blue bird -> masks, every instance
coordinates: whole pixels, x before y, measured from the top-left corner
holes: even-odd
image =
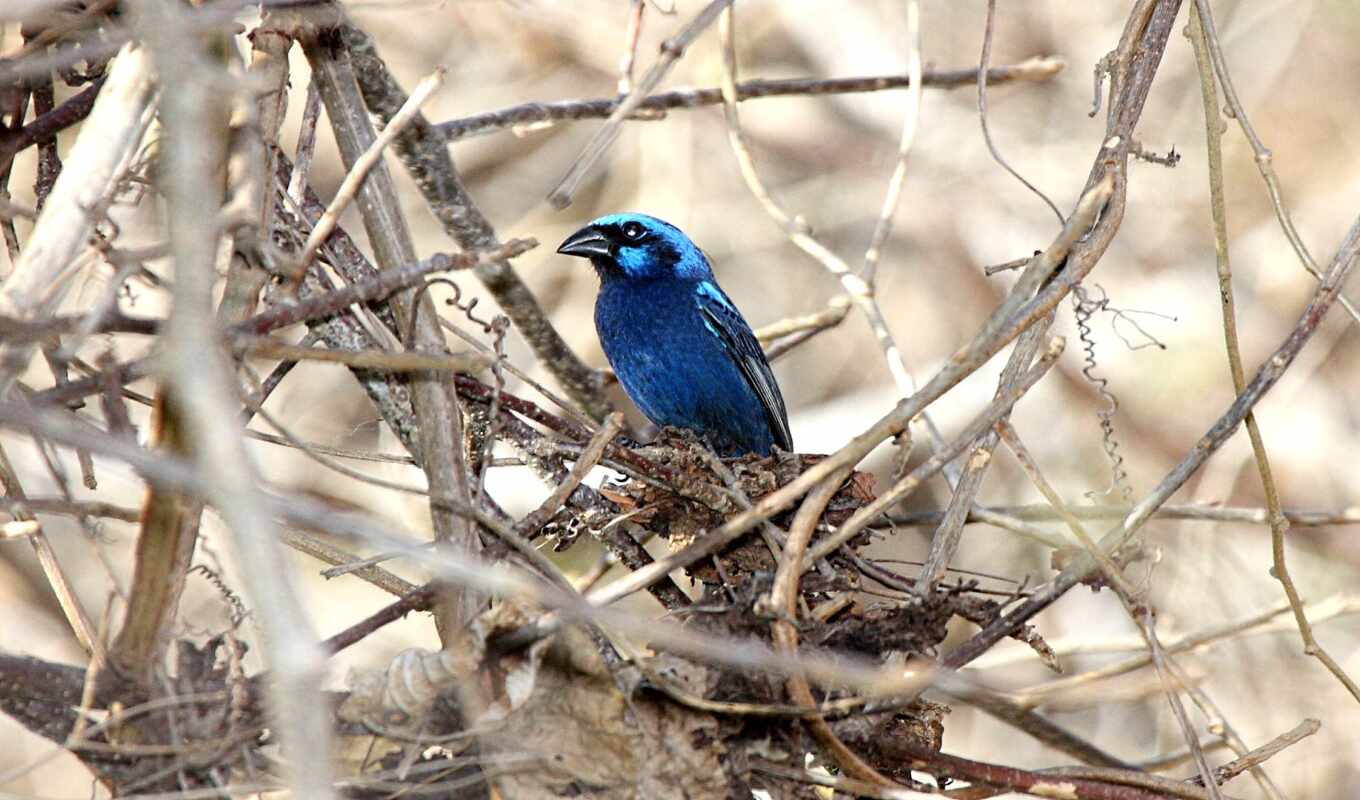
[[[784,401],[763,352],[745,319],[718,285],[706,256],[681,230],[663,220],[634,212],[603,216],[569,236],[557,252],[590,259],[601,282],[595,309],[596,328],[605,353],[626,393],[655,425],[691,429],[726,457],[752,452],[767,456],[774,445],[791,452],[793,448]]]

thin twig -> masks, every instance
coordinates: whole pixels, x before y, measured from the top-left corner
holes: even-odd
[[[361,351],[335,350],[294,345],[267,337],[241,336],[232,338],[232,346],[235,351],[259,357],[283,359],[289,361],[314,361],[341,364],[351,367],[389,372],[430,372],[445,371],[474,374],[486,369],[491,361],[480,353],[470,352],[442,355],[410,351],[365,350]]]
[[[576,355],[552,324],[535,297],[507,259],[482,264],[474,272],[532,349],[535,355],[593,420],[601,420],[613,409],[604,395],[602,378]],[[409,128],[395,140],[394,150],[417,185],[431,212],[438,219],[446,233],[465,250],[486,250],[499,244],[495,229],[468,192],[444,141],[422,114],[417,114]],[[352,25],[341,25],[338,34],[346,56],[352,60],[359,89],[368,108],[381,119],[390,119],[405,101],[405,93],[382,60],[371,37]]]
[[[1225,783],[1245,771],[1256,768],[1270,758],[1301,740],[1318,732],[1322,724],[1316,719],[1306,719],[1297,726],[1241,757],[1219,767],[1214,770],[1214,778],[1219,783]]]
[[[791,523],[789,537],[781,555],[768,601],[775,618],[771,624],[772,637],[778,651],[790,655],[796,652],[799,638],[796,625],[802,560],[823,512],[852,470],[845,466],[829,475],[807,495]],[[895,782],[880,773],[851,750],[834,732],[821,715],[804,717],[804,723],[818,743],[830,753],[841,770],[852,778],[883,787],[896,787]],[[795,672],[786,681],[786,689],[793,703],[810,709],[816,707],[817,703],[807,679]]]
[[[623,428],[623,415],[616,412],[607,417],[604,424],[594,435],[566,477],[535,510],[526,515],[515,527],[516,533],[525,540],[532,540],[540,528],[560,510],[567,499],[599,461],[609,443]]]
[[[727,489],[732,500],[743,510],[751,509],[752,503],[736,474],[710,447],[703,447],[703,456],[706,460],[710,469],[716,474]],[[771,555],[777,562],[783,549],[787,536],[779,527],[767,520],[760,525],[760,533]],[[722,584],[730,583],[724,578]],[[720,565],[720,559],[714,563]]]
[[[14,512],[18,519],[29,524],[22,529],[23,537],[29,540],[43,573],[76,639],[87,654],[95,655],[97,639],[95,626],[80,601],[41,525],[31,513],[21,506]],[[26,495],[3,447],[0,447],[0,482],[4,487],[6,495],[20,503],[24,502]]]
[[[1196,23],[1201,27],[1201,36],[1192,38],[1197,48],[1206,47],[1231,116],[1240,126],[1252,149],[1255,161],[1265,183],[1277,221],[1304,269],[1316,280],[1322,281],[1322,274],[1293,222],[1292,216],[1284,204],[1279,179],[1273,168],[1273,153],[1258,136],[1243,105],[1238,96],[1220,44],[1211,8],[1205,0],[1195,0]],[[1353,319],[1360,323],[1360,311],[1353,302],[1343,295],[1338,301]]]
[[[77,140],[18,261],[0,286],[0,314],[26,319],[39,317],[55,308],[72,284],[73,266],[88,240],[101,209],[129,166],[151,118],[151,102],[154,91],[149,58],[143,49],[128,45],[115,60],[104,90],[99,93],[87,124],[83,126]],[[30,344],[0,346],[0,394],[6,394],[14,375],[25,366],[33,350]]]
[[[927,557],[914,590],[920,595],[926,596],[933,592],[957,553],[961,538],[963,524],[975,502],[976,495],[989,468],[998,439],[996,430],[988,430],[968,457],[941,523],[932,537]],[[1052,323],[1053,315],[1049,315],[1025,331],[1018,339],[998,381],[998,394],[1012,386],[1035,357]]]
[[[847,263],[812,235],[808,224],[801,216],[791,214],[772,196],[758,172],[741,126],[736,94],[735,14],[729,9],[721,15],[720,30],[723,46],[723,105],[730,145],[745,183],[765,211],[780,227],[794,244],[816,260],[840,281],[847,295],[865,317],[875,335],[900,396],[905,397],[915,392],[915,384],[875,297],[873,285],[851,269]]]
[[[306,199],[312,159],[315,153],[316,133],[320,116],[321,104],[320,94],[315,82],[311,81],[308,85],[294,157],[294,162],[287,190],[287,196],[298,206],[302,206]]]
[[[175,302],[166,333],[169,382],[177,403],[183,406],[194,457],[201,469],[212,470],[215,477],[207,493],[228,523],[247,584],[256,597],[270,598],[268,613],[259,615],[266,630],[264,644],[272,666],[271,720],[290,756],[286,768],[290,784],[300,796],[332,798],[331,728],[320,690],[325,659],[289,576],[275,537],[277,528],[260,489],[236,420],[235,389],[227,359],[218,347],[212,304],[219,204],[203,202],[202,194],[226,159],[226,117],[214,96],[228,76],[207,59],[207,42],[186,31],[183,12],[154,0],[143,0],[132,7],[133,22],[154,53],[164,95],[161,112],[168,128],[163,156],[165,194],[175,213],[169,219],[169,236],[176,263]]]
[[[627,95],[632,91],[634,78],[634,68],[645,9],[645,0],[630,0],[630,8],[628,14],[628,21],[626,29],[624,54],[620,60],[620,75],[618,81],[618,91],[620,95]]]
[[[343,566],[365,561],[310,534],[286,528],[281,533],[281,542],[294,549],[332,566]],[[420,587],[377,565],[365,564],[344,573],[360,579],[399,598],[408,596]],[[408,544],[407,550],[413,552],[420,549],[420,545]]]
[[[1199,72],[1207,141],[1210,191],[1215,241],[1217,275],[1226,349],[1234,390],[1240,394],[1245,388],[1245,375],[1238,338],[1224,194],[1221,144],[1222,122],[1218,112],[1217,95],[1210,63],[1211,53],[1220,63],[1223,55],[1209,39],[1212,21],[1208,19],[1207,5],[1196,0],[1196,13],[1192,14],[1188,34],[1194,47]],[[1303,602],[1286,564],[1285,538],[1289,529],[1260,428],[1254,414],[1247,412],[1245,422],[1270,518],[1273,565],[1271,573],[1280,583],[1293,611],[1306,654],[1317,658],[1359,703],[1360,687],[1316,640],[1303,607]],[[1260,146],[1247,122],[1241,121],[1255,149]],[[1269,169],[1268,152],[1264,161],[1258,149],[1258,162],[1264,173]],[[1277,190],[1272,190],[1272,199],[1281,213]],[[1280,219],[1283,226],[1288,217],[1285,213]],[[1345,296],[1338,294],[1339,301],[1345,304]],[[1225,81],[1225,92],[1232,91]],[[1267,177],[1268,186],[1275,184]]]
[[[622,124],[660,83],[694,40],[717,19],[718,15],[732,4],[733,0],[712,0],[677,34],[662,43],[658,59],[633,89],[612,112],[569,169],[548,195],[548,202],[557,209],[566,208],[571,202],[581,182],[621,133]]]
[[[241,335],[256,336],[297,323],[331,316],[353,304],[385,299],[397,291],[419,283],[423,276],[433,272],[466,269],[512,254],[522,253],[538,245],[533,239],[514,239],[490,251],[450,255],[437,254],[428,259],[385,270],[327,293],[270,308],[227,328],[224,333],[228,338]],[[103,391],[104,381],[98,375],[33,394],[34,403],[63,405]],[[150,375],[150,360],[145,358],[119,364],[120,379],[126,384]]]
[[[1154,617],[1150,608],[1146,606],[1137,607],[1123,589],[1117,589],[1126,607],[1134,617],[1146,639],[1153,663],[1164,689],[1164,693],[1181,729],[1186,742],[1201,777],[1203,785],[1212,800],[1223,800],[1217,783],[1213,782],[1213,774],[1199,741],[1199,735],[1190,720],[1179,695],[1179,689],[1189,685],[1189,681],[1183,680],[1183,675],[1165,653],[1156,634]],[[1107,575],[1117,574],[1107,570]]]
[[[750,767],[755,772],[843,792],[848,796],[874,798],[878,800],[933,800],[941,796],[933,792],[923,792],[897,787],[888,787],[877,783],[841,776],[834,776],[824,771],[799,768],[762,760],[755,760]]]
[[[91,112],[107,77],[101,77],[79,93],[66,100],[59,106],[39,115],[13,135],[5,137],[0,144],[0,165],[8,164],[18,153],[35,144],[47,141],[55,141],[56,134],[84,120]]]
[[[435,128],[450,141],[491,133],[508,128],[533,129],[548,127],[558,122],[607,118],[617,110],[620,100],[615,97],[526,103],[436,124]],[[752,79],[736,84],[736,97],[739,102],[761,98],[799,96],[816,96],[907,89],[912,85],[907,74],[841,78]],[[660,120],[666,110],[696,108],[725,102],[720,86],[696,89],[682,89],[653,94],[641,101],[631,120]],[[1017,82],[1044,81],[1055,77],[1066,66],[1060,58],[1043,55],[1013,65],[990,68],[987,73],[989,85]],[[942,70],[924,68],[921,83],[924,88],[953,89],[976,85],[977,68]]]
[[[1026,708],[1045,705],[1050,698],[1072,691],[1084,685],[1130,673],[1149,665],[1151,660],[1141,639],[1131,640],[1121,647],[1109,642],[1102,646],[1084,637],[1076,647],[1070,647],[1068,642],[1054,641],[1048,642],[1060,656],[1081,653],[1112,652],[1132,649],[1140,651],[1136,655],[1082,672],[1011,692],[1011,698]],[[1174,638],[1162,648],[1169,654],[1199,651],[1239,636],[1283,630],[1284,621],[1274,622],[1278,617],[1291,611],[1287,602],[1282,602],[1279,606],[1242,618]],[[1360,612],[1360,600],[1346,600],[1339,596],[1309,605],[1320,621]],[[1000,667],[1004,662],[1000,658],[984,663],[975,662],[974,666],[979,669]],[[1294,629],[1291,622],[1288,630]]]
[[[35,514],[58,514],[72,516],[102,517],[127,522],[136,522],[140,513],[137,509],[96,501],[71,501],[64,498],[46,497],[25,497],[21,499],[8,495],[0,498],[0,510],[16,517],[25,510]]]
[[[866,529],[871,521],[918,489],[924,480],[943,468],[944,464],[961,454],[998,421],[1008,415],[1013,406],[1047,373],[1062,352],[1064,340],[1055,337],[1034,365],[1025,372],[1003,392],[999,392],[992,402],[965,427],[947,447],[941,449],[886,490],[871,502],[858,509],[833,533],[825,537],[809,550],[804,566],[805,570],[811,561],[828,555]]]
[[[1198,733],[1194,730],[1170,676],[1173,672],[1179,681],[1181,674],[1175,668],[1161,644],[1155,630],[1155,622],[1150,609],[1123,577],[1119,567],[1108,554],[1099,547],[1081,523],[1070,513],[1066,504],[1047,480],[1009,422],[1003,421],[996,425],[997,432],[1013,453],[1036,488],[1063,518],[1088,553],[1098,561],[1105,580],[1112,586],[1125,608],[1139,626],[1162,686],[1164,694],[1182,730],[1183,736],[1201,775],[1208,779],[1211,775],[1207,760],[1200,745]],[[1221,800],[1217,784],[1205,784],[1211,800]]]
[[[919,0],[909,0],[906,4],[907,30],[907,72],[910,83],[895,167],[888,184],[870,243],[865,252],[863,265],[860,274],[866,283],[873,285],[884,245],[892,229],[894,216],[905,184],[907,163],[919,125],[922,99],[921,12]],[[986,72],[985,67],[979,70],[979,80],[985,82]]]
[[[1053,776],[1040,771],[1033,771],[976,761],[938,752],[929,751],[906,737],[890,737],[882,742],[884,753],[902,762],[903,767],[928,771],[932,773],[1022,792],[1041,797],[1063,797],[1081,800],[1099,798],[1103,800],[1163,800],[1167,796],[1163,792],[1101,781]]]
[[[784,337],[811,332],[818,332],[836,326],[847,316],[851,303],[846,295],[837,295],[828,302],[826,308],[820,311],[792,317],[765,325],[753,332],[762,345],[770,345],[776,340]],[[775,348],[769,348],[767,355],[773,361]]]
[[[1152,775],[1140,771],[1125,769],[1080,766],[1048,768],[1037,771],[1041,774],[1060,778],[1066,777],[1096,780],[1122,785],[1139,787],[1162,793],[1165,797],[1184,798],[1188,800],[1209,800],[1210,794],[1204,789],[1175,779]]]
[[[1165,504],[1152,517],[1156,519],[1195,521],[1220,523],[1271,524],[1268,510],[1257,507],[1227,507],[1214,504]],[[1353,525],[1360,524],[1360,505],[1334,510],[1284,509],[1282,513],[1293,527],[1316,527]],[[1025,521],[1048,522],[1059,520],[1060,516],[1048,505],[1019,505],[1015,506],[988,506],[984,508],[1013,519]],[[936,526],[943,520],[944,511],[894,512],[888,516],[888,524],[903,526]],[[1069,511],[1079,519],[1121,519],[1127,515],[1128,507],[1108,505],[1085,506],[1073,506]],[[969,524],[995,524],[978,516],[976,507],[965,521]]]
[[[299,267],[305,269],[323,242],[327,239],[338,223],[338,218],[356,197],[359,186],[363,183],[372,167],[381,160],[383,152],[411,122],[420,108],[443,84],[447,69],[441,66],[420,82],[400,109],[361,155],[351,165],[335,195],[320,219],[313,228],[299,257]]]
[[[1003,695],[983,690],[950,691],[949,696],[963,701],[994,718],[1022,731],[1047,747],[1066,754],[1088,765],[1107,768],[1131,769],[1135,766],[1115,756],[1087,740]]]
[[[1207,728],[1216,735],[1220,743],[1224,744],[1241,758],[1247,757],[1251,752],[1219,707],[1205,691],[1193,684],[1183,684],[1182,688],[1206,717]],[[1259,788],[1268,800],[1285,800],[1285,796],[1260,764],[1250,767],[1250,771]]]
[[[1247,413],[1279,379],[1317,329],[1323,317],[1333,304],[1360,251],[1360,219],[1348,233],[1316,293],[1289,335],[1225,412],[1197,442],[1194,448],[1169,472],[1152,492],[1135,506],[1124,519],[1100,540],[1100,547],[1108,554],[1123,545],[1162,504],[1230,437]],[[946,656],[945,663],[954,668],[961,667],[1002,638],[1016,625],[1028,620],[1082,580],[1097,567],[1092,558],[1084,554],[1066,568],[1045,587]]]
[[[988,71],[992,46],[996,7],[996,0],[988,0],[982,48],[978,69],[977,86],[977,106],[980,124],[985,143],[993,159],[1017,180],[1038,197],[1052,210],[1061,225],[1065,221],[1062,213],[1049,197],[1023,177],[1001,154],[996,146],[991,134],[988,116],[987,99]]]
[[[327,652],[334,654],[356,643],[382,627],[404,617],[410,612],[427,610],[435,599],[435,593],[431,587],[421,587],[416,591],[399,599],[355,624],[323,641],[322,646]]]

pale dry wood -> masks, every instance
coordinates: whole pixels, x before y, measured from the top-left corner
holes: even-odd
[[[144,49],[129,43],[114,60],[108,78],[74,144],[17,263],[0,286],[0,315],[33,320],[55,309],[71,285],[74,264],[85,249],[94,226],[133,159],[152,117],[152,102],[155,92],[149,56]],[[0,347],[0,394],[7,393],[12,380],[24,367],[33,351],[31,343]]]
[[[342,213],[355,200],[358,190],[373,167],[381,160],[383,153],[414,118],[423,104],[443,85],[447,69],[440,67],[420,82],[402,107],[364,151],[351,165],[334,197],[317,223],[309,234],[299,261],[304,268],[312,259],[318,250],[334,230]]]
[[[848,688],[873,697],[897,697],[914,694],[933,682],[958,689],[964,681],[920,662],[886,667],[865,660],[803,651],[793,658],[777,653],[756,639],[702,633],[685,626],[653,620],[630,611],[595,605],[573,592],[569,593],[506,562],[492,564],[470,554],[430,552],[423,548],[410,554],[437,577],[490,594],[511,595],[560,611],[569,621],[591,621],[698,660],[786,676],[797,670],[823,686]],[[201,496],[215,491],[216,472],[202,470],[180,459],[149,452],[135,443],[103,432],[69,414],[0,400],[0,426],[36,432],[51,441],[124,462],[149,481]],[[265,507],[274,516],[296,527],[327,531],[330,535],[382,549],[407,549],[416,537],[367,516],[338,511],[305,495],[285,495],[265,490]],[[481,520],[486,517],[464,504],[457,512]]]
[[[174,405],[182,407],[188,448],[199,468],[214,474],[203,496],[217,508],[227,525],[246,587],[261,605],[257,616],[264,628],[263,647],[270,665],[269,719],[289,757],[283,771],[296,795],[321,800],[333,797],[332,727],[321,692],[326,656],[303,608],[278,541],[278,525],[271,514],[237,420],[240,407],[232,366],[222,350],[213,305],[222,196],[204,196],[226,164],[229,101],[222,103],[222,90],[232,85],[225,70],[211,59],[209,41],[193,35],[182,7],[167,0],[143,0],[128,4],[129,18],[153,55],[163,90],[161,109],[166,128],[159,175],[167,201],[169,237],[175,263],[174,306],[164,334],[166,378]]]
[[[425,472],[432,496],[450,498],[465,504],[472,495],[463,450],[463,417],[451,375],[445,373],[414,380],[410,389],[417,424],[417,458]],[[351,168],[378,140],[362,96],[350,54],[335,37],[308,26],[302,36],[303,47],[347,169]],[[415,260],[415,246],[389,171],[378,162],[357,192],[363,219],[380,270],[390,270]],[[438,315],[427,292],[412,288],[395,295],[389,300],[401,330],[413,332],[410,348],[434,352],[446,352],[446,345],[437,321]],[[468,520],[432,502],[429,511],[436,541],[450,553],[462,551],[472,554],[480,551],[481,540]],[[436,614],[440,635],[447,646],[459,641],[470,606],[462,591],[450,589],[441,592]]]
[[[1227,226],[1221,147],[1222,120],[1219,116],[1211,57],[1217,67],[1233,109],[1241,110],[1227,76],[1226,66],[1213,33],[1213,24],[1207,4],[1196,0],[1196,13],[1192,14],[1188,34],[1194,47],[1199,71],[1207,141],[1211,206],[1215,239],[1216,267],[1226,349],[1234,390],[1241,394],[1247,382],[1238,340],[1236,314]],[[1356,701],[1360,703],[1360,686],[1318,642],[1303,608],[1303,602],[1286,563],[1286,538],[1290,525],[1282,510],[1282,503],[1260,427],[1254,414],[1248,412],[1245,422],[1269,515],[1272,538],[1272,574],[1280,583],[1294,613],[1305,653],[1316,658],[1334,676]],[[1256,137],[1244,115],[1239,121],[1256,151],[1258,163],[1267,182],[1281,225],[1312,275],[1322,279],[1292,225],[1292,221],[1282,205],[1267,152]],[[1338,302],[1360,321],[1345,295],[1338,292]]]

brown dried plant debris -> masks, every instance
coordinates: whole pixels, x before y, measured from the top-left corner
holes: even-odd
[[[651,460],[673,470],[677,475],[671,486],[662,487],[653,482],[631,479],[602,487],[601,494],[644,527],[668,540],[673,550],[682,550],[740,509],[711,467],[711,459],[688,431],[665,428],[655,445],[639,450]],[[766,457],[748,455],[726,462],[745,497],[752,502],[790,483],[826,456],[811,454],[778,454]],[[773,572],[776,565],[769,548],[758,535],[747,535],[724,550],[719,556],[728,577],[738,585],[757,572]],[[834,526],[874,498],[875,478],[867,473],[853,472],[838,491],[823,518],[824,526]],[[688,570],[690,576],[709,585],[723,580],[711,561],[703,561]],[[868,535],[857,538],[848,545],[853,551],[869,543]],[[788,521],[790,511],[771,520],[777,526]]]
[[[513,602],[499,602],[475,621],[460,652],[405,652],[385,670],[352,677],[353,692],[341,709],[341,715],[389,735],[388,746],[405,742],[408,768],[435,740],[428,734],[455,721],[476,737],[477,756],[488,779],[503,797],[543,798],[583,795],[607,798],[653,797],[657,798],[722,797],[738,788],[722,762],[725,751],[717,718],[651,693],[624,694],[600,657],[594,641],[580,628],[567,628],[523,651],[489,656],[484,645],[494,635],[519,628],[531,617],[528,610]],[[448,769],[459,762],[450,753]],[[438,701],[455,697],[452,706]],[[439,718],[453,712],[459,719]]]

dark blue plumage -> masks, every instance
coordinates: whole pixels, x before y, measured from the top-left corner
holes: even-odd
[[[688,428],[708,440],[721,455],[768,454],[772,446],[793,450],[784,401],[761,348],[741,314],[717,284],[705,255],[682,231],[659,219],[634,212],[600,217],[568,238],[557,252],[590,259],[602,283],[595,307],[596,328],[606,355],[626,392],[655,425]]]

